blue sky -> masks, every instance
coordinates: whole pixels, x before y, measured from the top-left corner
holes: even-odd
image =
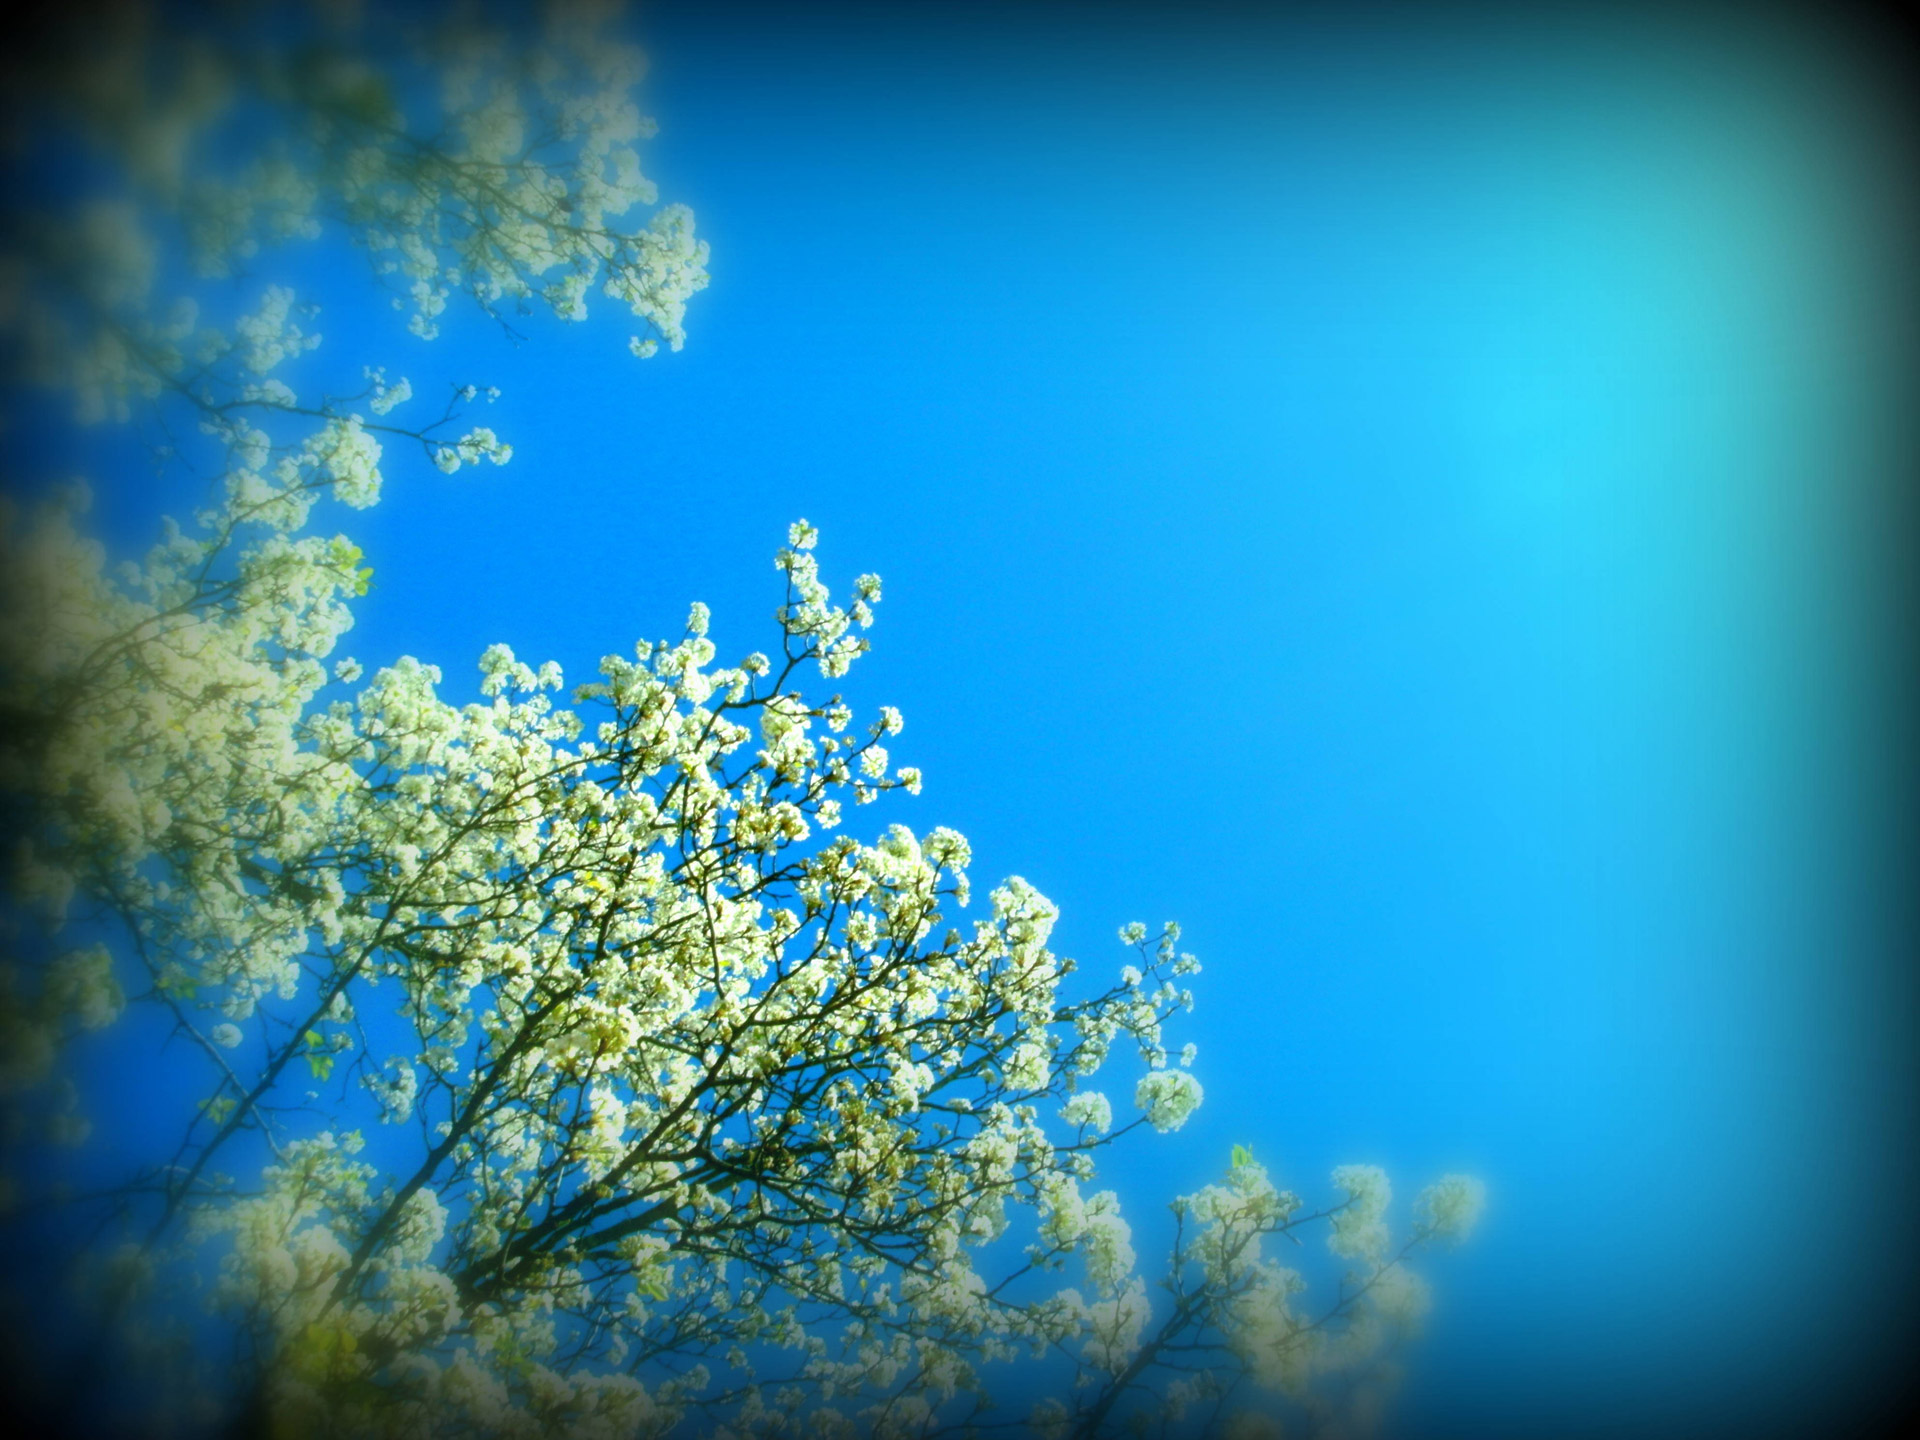
[[[1150,1254],[1163,1200],[1210,1180],[1240,1142],[1310,1197],[1338,1162],[1381,1162],[1404,1198],[1448,1169],[1484,1176],[1492,1206],[1472,1246],[1429,1264],[1438,1304],[1397,1415],[1406,1436],[1581,1434],[1807,1412],[1875,1379],[1909,1312],[1913,990],[1883,959],[1885,856],[1870,839],[1885,762],[1872,557],[1891,431],[1890,187],[1902,173],[1849,34],[1701,20],[1354,12],[1346,20],[1201,9],[659,6],[645,20],[662,196],[691,204],[715,255],[684,353],[632,362],[619,316],[529,325],[524,346],[468,315],[427,348],[372,308],[354,256],[306,255],[330,364],[504,389],[487,420],[517,447],[511,467],[452,477],[396,464],[382,505],[350,525],[379,577],[345,649],[372,665],[409,652],[441,664],[458,690],[494,640],[586,679],[599,654],[677,631],[693,598],[711,603],[723,654],[764,647],[777,594],[770,556],[797,515],[819,524],[828,578],[878,570],[888,594],[848,698],[905,711],[896,757],[926,770],[924,796],[858,817],[966,832],[980,881],[1019,872],[1063,907],[1056,947],[1100,971],[1121,964],[1117,925],[1177,917],[1206,966],[1189,1027],[1208,1101],[1183,1133],[1135,1146],[1108,1165]]]

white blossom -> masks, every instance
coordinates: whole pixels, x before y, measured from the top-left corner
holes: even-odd
[[[1135,1104],[1144,1111],[1155,1129],[1165,1132],[1179,1129],[1201,1102],[1203,1094],[1201,1085],[1189,1072],[1182,1070],[1156,1070],[1142,1077],[1136,1088]]]
[[[1112,1117],[1111,1106],[1105,1095],[1097,1091],[1080,1091],[1070,1099],[1060,1113],[1068,1125],[1089,1127],[1099,1133],[1105,1133],[1110,1129]]]
[[[1133,1375],[1163,1365],[1162,1317],[1208,1339],[1249,1377],[1290,1391],[1421,1314],[1425,1291],[1385,1256],[1386,1178],[1364,1166],[1339,1170],[1331,1243],[1359,1267],[1324,1334],[1289,1308],[1302,1281],[1260,1251],[1300,1210],[1245,1152],[1221,1181],[1177,1202],[1180,1238],[1151,1290],[1115,1193],[1090,1190],[1113,1104],[1088,1087],[1118,1041],[1144,1058],[1134,1102],[1157,1131],[1177,1130],[1203,1099],[1190,1044],[1165,1068],[1193,957],[1137,922],[1119,932],[1137,959],[1104,991],[1050,948],[1058,908],[1017,875],[971,909],[970,845],[949,828],[858,830],[859,804],[919,793],[922,773],[889,753],[903,717],[837,693],[867,649],[883,585],[864,573],[836,600],[815,525],[794,521],[779,552],[774,631],[732,668],[697,602],[678,637],[608,654],[579,689],[500,643],[479,655],[478,696],[412,655],[370,667],[336,654],[374,571],[334,521],[412,475],[512,460],[513,446],[461,409],[499,391],[461,384],[435,421],[405,379],[368,365],[357,397],[332,399],[310,375],[315,313],[289,285],[269,284],[223,321],[231,277],[271,274],[277,248],[331,229],[363,250],[415,335],[433,338],[454,302],[579,321],[610,300],[639,321],[633,355],[677,349],[708,258],[684,207],[661,206],[640,165],[639,57],[590,0],[565,0],[520,30],[422,20],[417,54],[340,8],[296,46],[143,23],[138,6],[116,7],[48,86],[113,97],[90,141],[138,199],[77,202],[57,232],[58,256],[0,250],[0,323],[32,382],[64,388],[89,421],[186,416],[212,476],[207,501],[136,560],[110,567],[76,487],[0,516],[0,761],[8,804],[32,821],[7,870],[10,901],[45,942],[0,965],[0,1091],[33,1107],[40,1137],[85,1138],[69,1054],[140,1039],[128,1005],[194,1043],[166,1084],[192,1096],[162,1169],[128,1175],[122,1195],[153,1239],[124,1267],[129,1325],[202,1293],[251,1364],[266,1427],[285,1434],[608,1436],[924,1433],[966,1411],[1000,1363],[1039,1347],[1078,1365],[1080,1396],[1034,1413],[1041,1433],[1079,1433],[1095,1404],[1175,1421],[1222,1392],[1185,1377],[1150,1400]],[[1417,1202],[1415,1240],[1464,1237],[1481,1207],[1477,1183],[1449,1175]],[[1025,1245],[1035,1276],[1076,1266],[1085,1290],[1003,1287],[989,1270],[1003,1236]],[[65,949],[55,937],[79,909],[127,918],[117,944]],[[201,459],[166,449],[155,458],[186,476]],[[222,283],[174,296],[190,269]]]
[[[1416,1220],[1433,1238],[1453,1243],[1465,1240],[1478,1223],[1485,1207],[1485,1189],[1481,1180],[1465,1175],[1449,1174],[1421,1192],[1415,1207]]]

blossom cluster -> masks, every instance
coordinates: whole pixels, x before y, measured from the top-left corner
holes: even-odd
[[[107,1195],[124,1240],[112,1302],[131,1331],[173,1296],[161,1275],[190,1272],[257,1362],[251,1398],[283,1433],[650,1436],[693,1421],[720,1433],[920,1434],[986,1400],[991,1367],[1039,1352],[1061,1357],[1083,1383],[1033,1422],[1039,1433],[1094,1434],[1123,1410],[1176,1425],[1225,1399],[1240,1376],[1300,1396],[1314,1373],[1359,1367],[1424,1301],[1401,1261],[1409,1246],[1464,1237],[1482,1201],[1474,1182],[1451,1176],[1421,1196],[1409,1244],[1392,1248],[1385,1176],[1365,1166],[1335,1172],[1344,1202],[1312,1215],[1240,1153],[1225,1181],[1176,1202],[1181,1230],[1164,1279],[1150,1285],[1116,1193],[1094,1188],[1097,1152],[1135,1129],[1178,1131],[1204,1099],[1191,1044],[1170,1052],[1166,1026],[1194,1002],[1178,927],[1125,926],[1130,961],[1095,986],[1051,948],[1057,907],[1019,875],[974,894],[970,843],[951,828],[856,822],[921,791],[921,771],[894,758],[904,717],[884,705],[864,724],[832,685],[866,654],[883,584],[866,574],[837,596],[821,573],[818,529],[798,520],[773,559],[783,591],[766,651],[723,652],[708,607],[694,603],[679,633],[638,642],[569,694],[561,669],[488,647],[471,690],[413,656],[369,669],[339,651],[373,576],[358,545],[317,521],[377,504],[398,456],[448,472],[513,458],[466,385],[424,419],[412,380],[370,365],[358,396],[318,395],[303,377],[318,319],[292,288],[268,283],[224,322],[165,281],[183,252],[205,276],[240,274],[277,244],[341,227],[428,339],[452,296],[579,320],[596,288],[642,321],[634,352],[676,347],[707,257],[685,209],[656,204],[635,148],[650,130],[631,98],[639,62],[596,3],[562,3],[526,32],[435,24],[391,53],[351,17],[279,16],[304,42],[249,45],[166,30],[132,4],[44,68],[124,171],[125,192],[25,226],[0,249],[0,331],[20,377],[69,389],[82,419],[184,420],[198,451],[155,458],[213,475],[209,500],[134,561],[110,565],[77,484],[0,512],[0,790],[15,839],[4,861],[7,906],[40,927],[0,968],[0,1100],[54,1141],[82,1141],[87,1125],[62,1064],[78,1039],[137,1042],[126,1009],[159,1015],[198,1099],[165,1152]],[[1302,1278],[1261,1254],[1262,1241],[1320,1219],[1354,1274],[1326,1314],[1301,1311]],[[1013,1237],[1037,1286],[987,1273],[995,1242]],[[1207,1358],[1149,1393],[1138,1377],[1175,1354]],[[79,913],[120,927],[112,946],[73,939]],[[1116,1055],[1137,1074],[1093,1089]],[[262,110],[284,122],[242,143]]]
[[[1089,1192],[1095,1151],[1134,1126],[1176,1130],[1202,1099],[1189,1045],[1171,1065],[1163,1025],[1192,1001],[1178,927],[1123,930],[1135,954],[1103,991],[1074,998],[1049,943],[1056,908],[1018,876],[999,884],[969,926],[971,847],[956,831],[890,825],[871,842],[844,833],[848,810],[919,784],[881,745],[904,728],[890,707],[862,732],[841,700],[809,701],[800,680],[842,677],[862,653],[881,585],[865,576],[843,606],[818,575],[815,529],[798,521],[776,562],[788,585],[776,652],[722,665],[707,606],[694,605],[681,636],[641,642],[560,704],[564,676],[496,644],[480,657],[478,703],[447,700],[438,668],[406,658],[371,673],[321,665],[347,624],[360,554],[274,527],[296,511],[233,485],[207,539],[173,535],[119,582],[93,566],[71,502],[35,522],[43,610],[90,620],[71,637],[49,622],[33,657],[41,693],[74,696],[31,771],[12,775],[52,815],[19,892],[113,894],[140,936],[141,989],[215,1060],[166,1203],[188,1252],[221,1256],[214,1301],[271,1357],[271,1402],[288,1424],[413,1434],[431,1418],[492,1433],[661,1433],[696,1412],[754,1434],[765,1367],[743,1345],[792,1353],[787,1398],[871,1433],[907,1433],[1034,1346],[1070,1354],[1082,1374],[1072,1424],[1129,1393],[1138,1370],[1189,1332],[1205,1332],[1221,1363],[1154,1401],[1177,1410],[1206,1401],[1237,1372],[1297,1396],[1313,1374],[1360,1366],[1392,1322],[1416,1319],[1421,1290],[1387,1251],[1385,1176],[1366,1166],[1336,1171],[1333,1249],[1366,1265],[1338,1327],[1297,1313],[1301,1277],[1260,1256],[1260,1239],[1298,1224],[1299,1204],[1245,1157],[1222,1185],[1185,1198],[1166,1305],[1151,1291],[1114,1192]],[[357,1131],[293,1134],[267,1105],[285,1072],[325,1080],[339,1059],[357,1074],[383,1128],[416,1135],[401,1164],[371,1165]],[[43,1071],[63,1032],[110,1023],[123,1001],[105,951],[48,970],[15,1047]],[[975,1256],[1017,1224],[1030,1227],[1029,1265],[1043,1273],[1078,1263],[1088,1287],[1015,1300],[978,1271]],[[1465,1233],[1479,1192],[1455,1176],[1421,1198],[1421,1240]],[[1138,1054],[1134,1119],[1122,1125],[1093,1079],[1121,1040]],[[214,1162],[250,1133],[276,1146],[262,1187],[214,1181]],[[264,530],[209,591],[219,536]]]
[[[591,293],[623,306],[644,329],[630,344],[636,355],[684,345],[687,301],[707,284],[708,252],[685,205],[661,205],[639,155],[655,128],[634,100],[644,57],[621,33],[614,4],[561,0],[520,25],[383,5],[308,7],[282,3],[194,25],[194,12],[124,5],[51,17],[29,85],[0,102],[0,124],[27,163],[63,163],[74,116],[118,171],[118,187],[81,189],[66,207],[40,206],[0,244],[0,349],[15,378],[69,390],[82,420],[129,419],[132,405],[192,382],[223,338],[260,374],[303,343],[298,327],[283,328],[286,301],[222,334],[203,330],[193,295],[173,293],[177,250],[203,278],[243,275],[273,246],[335,230],[363,249],[415,334],[432,338],[451,298],[464,292],[497,318],[538,306],[563,321],[584,319]]]
[[[885,1389],[907,1371],[940,1397],[978,1386],[977,1366],[1069,1335],[1119,1355],[1147,1315],[1143,1281],[1087,1306],[1014,1304],[992,1294],[969,1258],[1024,1212],[1048,1209],[1047,1263],[1083,1252],[1110,1289],[1134,1263],[1112,1195],[1075,1199],[1114,1123],[1109,1103],[1082,1085],[1125,1037],[1148,1067],[1165,1064],[1162,1022],[1192,998],[1170,979],[1196,967],[1167,943],[1101,993],[1073,1000],[1060,987],[1070,967],[1047,947],[1056,909],[1017,876],[996,887],[968,926],[970,846],[955,831],[891,825],[872,843],[841,834],[848,810],[918,783],[880,744],[903,729],[891,708],[861,733],[842,703],[807,701],[797,678],[846,674],[881,587],[866,576],[843,607],[819,578],[805,521],[778,558],[791,588],[776,659],[721,665],[703,605],[681,634],[611,656],[564,707],[562,674],[495,645],[480,658],[480,703],[447,701],[437,668],[404,658],[328,700],[326,659],[346,625],[361,557],[353,547],[276,528],[305,509],[263,501],[252,482],[232,485],[201,539],[175,534],[121,578],[88,567],[72,503],[41,515],[24,550],[87,626],[69,635],[46,616],[14,704],[61,692],[74,697],[16,783],[42,810],[32,861],[66,892],[112,896],[139,936],[140,989],[209,1055],[209,1090],[164,1197],[186,1244],[225,1253],[215,1299],[274,1359],[274,1404],[294,1418],[378,1397],[351,1425],[378,1428],[432,1411],[534,1426],[588,1382],[625,1425],[642,1411],[669,1425],[708,1387],[642,1388],[619,1367],[641,1356],[694,1358],[745,1383],[742,1335],[800,1352],[800,1380],[820,1399]],[[354,1134],[291,1135],[266,1105],[284,1071],[322,1080],[346,1060],[389,1125],[426,1127],[410,1165],[375,1173]],[[99,955],[83,970],[47,972],[37,1052],[51,1052],[62,1026],[110,1021],[119,995]],[[214,1160],[257,1132],[280,1153],[261,1191],[214,1182]],[[1198,1096],[1173,1102],[1153,1088],[1141,1119],[1169,1129]],[[258,532],[221,573],[219,537]],[[1058,1136],[1046,1118],[1065,1104],[1080,1133]],[[722,1346],[704,1317],[730,1315]]]

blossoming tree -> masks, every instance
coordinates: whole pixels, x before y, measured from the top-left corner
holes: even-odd
[[[802,520],[775,559],[784,596],[763,650],[727,658],[697,603],[680,633],[611,656],[567,699],[559,671],[489,648],[476,704],[445,699],[439,669],[406,657],[368,675],[334,653],[369,579],[359,548],[318,522],[377,501],[390,464],[507,464],[512,447],[467,417],[474,389],[417,421],[411,383],[373,367],[350,399],[295,390],[309,319],[281,285],[223,324],[204,319],[182,262],[208,278],[265,267],[279,244],[331,234],[358,243],[425,339],[452,298],[578,320],[595,292],[636,316],[635,356],[676,348],[707,257],[684,208],[656,207],[639,162],[638,58],[598,7],[561,5],[532,32],[425,21],[398,46],[323,7],[215,34],[133,7],[44,44],[7,117],[16,157],[88,150],[112,184],[8,220],[0,293],[12,395],[67,393],[84,421],[165,423],[160,461],[217,475],[208,503],[136,562],[110,568],[73,486],[9,511],[0,628],[0,768],[10,835],[10,954],[0,975],[0,1069],[12,1131],[7,1203],[24,1216],[46,1202],[38,1145],[85,1141],[70,1053],[111,1043],[131,1006],[164,1017],[169,1071],[198,1089],[166,1144],[88,1199],[100,1224],[73,1252],[109,1333],[204,1352],[214,1332],[241,1340],[242,1380],[184,1416],[276,1434],[925,1434],[996,1423],[995,1383],[1020,1356],[1049,1356],[1047,1399],[1011,1418],[1049,1436],[1111,1434],[1129,1419],[1194,1430],[1262,1424],[1261,1386],[1332,1415],[1323,1377],[1361,1372],[1424,1305],[1404,1254],[1471,1228],[1479,1187],[1452,1176],[1425,1191],[1400,1242],[1387,1230],[1388,1182],[1370,1166],[1336,1170],[1331,1203],[1311,1210],[1239,1149],[1220,1183],[1176,1200],[1173,1253],[1143,1272],[1115,1194],[1092,1189],[1097,1152],[1135,1128],[1178,1129],[1202,1086],[1162,1036],[1198,967],[1172,928],[1125,927],[1134,962],[1092,986],[1047,947],[1055,907],[1018,877],[973,900],[967,841],[947,828],[859,834],[859,807],[920,780],[890,754],[898,711],[862,723],[834,688],[864,652],[882,585],[867,574],[836,602]],[[1318,1307],[1271,1247],[1320,1222],[1350,1273]],[[204,1314],[179,1296],[203,1276]]]

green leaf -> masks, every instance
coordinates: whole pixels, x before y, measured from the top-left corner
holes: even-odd
[[[1249,1147],[1237,1144],[1232,1147],[1231,1160],[1233,1168],[1240,1168],[1253,1163],[1253,1153]]]
[[[305,1058],[314,1077],[323,1081],[328,1078],[335,1062],[333,1053],[324,1036],[315,1030],[310,1029],[305,1032],[303,1037],[307,1047]]]

